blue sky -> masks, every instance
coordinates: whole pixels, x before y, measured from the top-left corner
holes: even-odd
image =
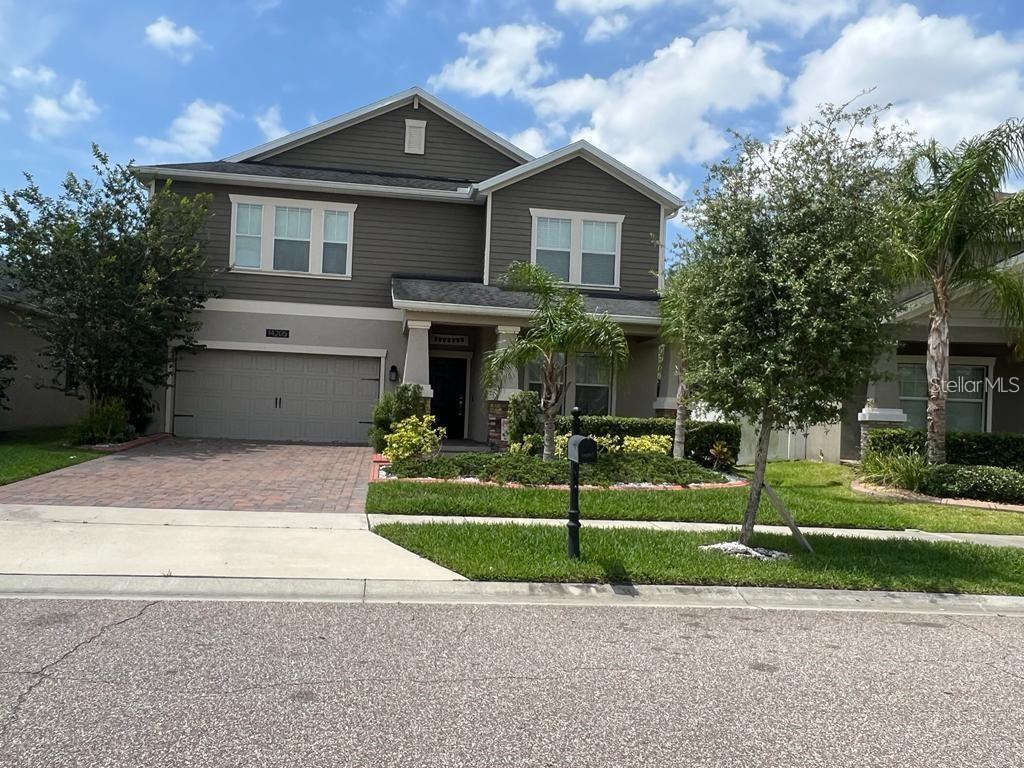
[[[702,180],[702,164],[720,158],[727,145],[727,127],[771,136],[786,122],[800,121],[821,101],[844,101],[864,88],[877,87],[874,100],[894,103],[893,118],[907,121],[918,131],[949,143],[1024,112],[1024,18],[1017,0],[904,4],[853,0],[566,0],[504,3],[395,0],[361,3],[242,0],[235,2],[64,2],[0,0],[0,188],[13,189],[27,169],[51,192],[67,170],[88,169],[90,141],[96,141],[117,160],[164,162],[217,159],[418,84],[535,154],[584,137],[681,194]]]

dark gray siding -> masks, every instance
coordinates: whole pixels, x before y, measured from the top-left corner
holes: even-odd
[[[592,212],[624,215],[621,246],[620,288],[623,292],[646,293],[657,289],[658,251],[662,223],[659,204],[581,158],[576,158],[492,193],[490,245],[490,282],[495,282],[513,261],[530,261],[531,231],[531,207],[571,211]]]
[[[303,192],[181,183],[173,185],[176,192],[188,194],[204,191],[213,194],[210,217],[202,235],[204,251],[211,267],[221,270],[213,279],[212,285],[221,290],[224,298],[285,301],[381,307],[391,307],[390,278],[395,273],[442,276],[475,281],[482,281],[485,208],[477,205]],[[229,196],[233,194],[304,200],[327,200],[358,204],[354,219],[351,281],[259,274],[227,272],[231,226],[231,205]]]
[[[417,110],[408,105],[272,156],[260,162],[273,164],[401,173],[480,181],[519,165],[516,161],[476,138],[423,105]],[[423,155],[404,153],[406,119],[426,120],[425,151]]]

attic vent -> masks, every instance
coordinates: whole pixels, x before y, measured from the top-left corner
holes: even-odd
[[[426,121],[421,120],[405,119],[406,128],[405,137],[405,153],[410,154],[424,154],[425,141]]]

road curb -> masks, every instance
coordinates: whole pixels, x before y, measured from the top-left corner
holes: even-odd
[[[731,608],[737,609],[948,614],[1024,617],[1024,597],[1003,596],[715,586],[570,584],[511,582],[409,581],[346,579],[285,579],[259,578],[42,575],[0,574],[0,599],[200,600],[371,603],[547,605],[593,607]]]

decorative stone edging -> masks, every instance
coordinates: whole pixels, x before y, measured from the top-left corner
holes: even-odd
[[[393,480],[400,480],[406,482],[435,483],[453,483],[493,487],[520,488],[534,488],[558,490],[568,490],[568,484],[553,484],[531,485],[515,482],[501,483],[493,481],[483,481],[476,478],[463,477],[453,478],[394,478],[381,475],[381,470],[391,463],[382,454],[376,454],[373,458],[369,482],[387,482]],[[622,484],[607,486],[581,484],[580,488],[588,490],[615,490],[630,491],[663,490],[675,491],[682,490],[703,490],[744,487],[750,484],[744,479],[719,483],[696,483],[688,485],[668,484],[659,485],[653,484],[638,485]]]
[[[930,503],[950,506],[954,506],[1001,511],[1024,513],[1024,505],[1009,504],[971,499],[936,497],[910,491],[871,484],[853,480],[850,487],[853,491],[871,495],[911,502]]]
[[[120,443],[87,445],[82,447],[99,452],[110,453],[117,453],[160,441],[171,437],[171,433],[161,432],[143,436],[127,441]]]

